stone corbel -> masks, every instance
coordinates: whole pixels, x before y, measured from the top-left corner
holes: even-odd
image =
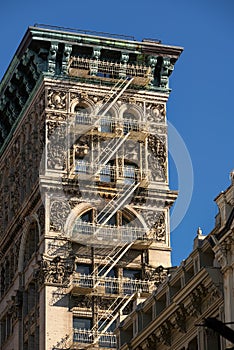
[[[68,63],[70,59],[70,57],[72,50],[72,45],[68,44],[65,44],[63,55],[62,64],[62,73],[63,75],[67,75],[68,73]]]
[[[160,341],[165,345],[169,347],[171,346],[171,331],[172,325],[170,321],[168,320],[165,322],[164,322],[160,328]]]
[[[175,313],[175,325],[181,333],[186,333],[186,318],[188,314],[186,309],[185,308],[183,304],[181,304],[180,303],[179,308]]]
[[[160,86],[163,88],[168,88],[169,78],[174,68],[173,64],[171,63],[171,59],[168,57],[164,57],[162,62],[160,74]]]
[[[37,68],[38,73],[39,72],[46,71],[46,62],[48,55],[48,50],[43,48],[42,47],[39,51],[39,53],[34,55],[33,61]]]
[[[148,71],[148,77],[150,81],[149,85],[154,85],[154,75],[155,69],[157,62],[157,57],[155,56],[148,56],[148,60],[147,58],[149,68],[151,68]]]
[[[119,76],[120,78],[124,78],[126,77],[126,73],[127,63],[129,59],[129,53],[127,52],[121,52],[121,64],[119,72]]]
[[[29,61],[33,55],[33,52],[30,50],[28,48],[22,58],[22,63],[24,66],[28,66],[27,65]]]
[[[95,47],[93,48],[92,59],[93,59],[90,63],[90,74],[94,76],[98,73],[98,61],[100,57],[101,53],[101,47]]]
[[[58,48],[58,42],[52,42],[51,45],[49,52],[48,59],[48,72],[52,74],[55,74],[56,70],[56,59]]]

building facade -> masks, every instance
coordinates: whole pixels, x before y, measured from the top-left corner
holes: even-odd
[[[179,267],[165,277],[165,279],[155,291],[144,301],[135,306],[135,310],[124,319],[119,319],[119,326],[117,330],[118,348],[122,350],[128,349],[189,350],[221,350],[234,348],[234,335],[233,326],[234,314],[233,310],[234,252],[233,240],[234,234],[234,172],[231,172],[231,184],[226,191],[220,193],[215,200],[218,208],[214,230],[207,236],[203,236],[200,228],[195,239],[192,253],[183,261]],[[217,323],[219,328],[205,327],[207,318]],[[223,324],[216,322],[220,320]]]
[[[170,91],[168,83],[176,61],[182,52],[182,48],[164,45],[158,41],[147,39],[140,42],[128,37],[76,31],[40,26],[35,26],[28,29],[0,85],[0,172],[1,176],[0,247],[0,267],[1,283],[0,294],[1,350],[32,350],[102,348],[116,348],[116,337],[113,331],[118,315],[130,314],[135,304],[149,296],[164,277],[171,265],[169,210],[178,193],[169,189],[168,176],[166,104]]]

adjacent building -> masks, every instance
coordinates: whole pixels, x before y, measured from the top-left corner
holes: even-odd
[[[119,326],[117,330],[118,348],[122,350],[131,349],[141,350],[145,349],[170,350],[215,350],[234,349],[234,333],[233,329],[234,311],[233,300],[234,282],[234,248],[233,244],[234,230],[234,172],[231,172],[231,184],[225,191],[220,193],[215,200],[218,207],[218,211],[214,229],[205,237],[199,227],[194,243],[193,251],[174,271],[167,275],[158,288],[144,301],[135,306],[135,310],[123,319],[119,318]],[[217,324],[217,328],[205,326],[207,320]],[[225,326],[233,330],[224,329]],[[228,339],[224,338],[229,335]]]
[[[118,318],[131,313],[135,305],[149,297],[145,305],[153,305],[152,299],[159,298],[155,305],[163,310],[177,294],[182,286],[198,272],[197,283],[205,281],[197,293],[203,296],[205,288],[209,287],[220,311],[223,305],[220,299],[218,286],[213,286],[213,279],[219,276],[217,268],[212,268],[213,251],[207,243],[199,249],[207,262],[200,262],[197,252],[196,265],[192,258],[181,267],[177,278],[155,290],[160,283],[171,270],[171,258],[169,211],[177,196],[177,192],[169,189],[168,171],[166,105],[170,93],[169,78],[182,51],[180,47],[164,45],[159,41],[151,39],[139,41],[129,37],[43,26],[29,27],[10,64],[0,84],[0,172],[1,176],[0,201],[0,310],[1,336],[0,341],[2,350],[33,350],[103,348],[116,348],[116,336],[113,332]],[[125,340],[120,340],[121,347],[138,333],[143,325],[131,332],[126,323],[127,318],[123,327]],[[142,306],[142,317],[148,320],[145,324],[154,319],[159,311],[147,311],[147,306]],[[178,303],[187,306],[182,296]],[[182,283],[182,272],[187,276]],[[178,313],[184,318],[183,308]],[[221,224],[225,225],[225,213]],[[201,266],[209,265],[200,272]],[[134,321],[138,312],[134,311]]]

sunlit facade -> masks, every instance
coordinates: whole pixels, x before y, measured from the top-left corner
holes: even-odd
[[[113,348],[117,346],[114,330],[119,315],[127,315],[134,309],[134,305],[150,296],[171,269],[171,257],[169,211],[177,196],[177,192],[169,189],[168,171],[166,105],[170,91],[168,79],[183,48],[165,45],[156,40],[146,39],[140,42],[129,37],[70,30],[45,26],[29,27],[0,85],[0,142],[1,146],[0,165],[1,178],[0,245],[1,249],[0,262],[1,286],[0,294],[1,350],[43,350],[56,349]]]

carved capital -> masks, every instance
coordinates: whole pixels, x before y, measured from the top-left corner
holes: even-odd
[[[37,271],[36,276],[40,284],[48,283],[49,284],[63,285],[64,286],[68,285],[70,281],[70,277],[74,270],[74,257],[62,258],[64,257],[58,256],[57,256],[53,258],[43,256],[41,261],[38,263],[39,267]]]
[[[168,273],[168,269],[166,269],[161,265],[156,268],[152,268],[148,267],[146,273],[145,273],[147,281],[148,280],[153,281],[155,282],[155,286],[159,286],[167,277]]]

